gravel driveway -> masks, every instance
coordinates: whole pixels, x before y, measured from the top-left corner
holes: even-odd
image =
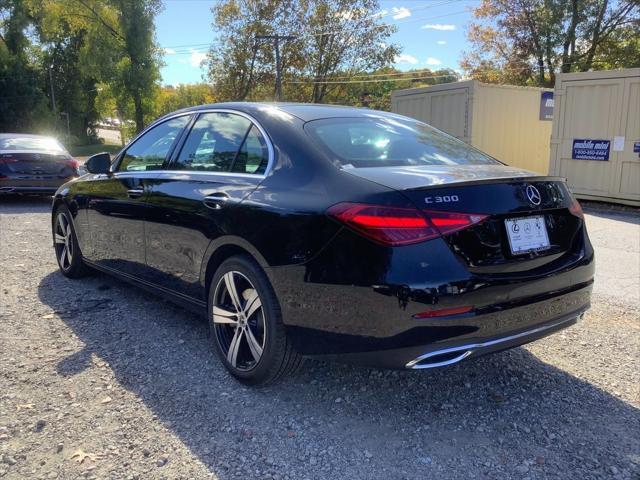
[[[211,354],[205,321],[157,298],[100,274],[75,282],[58,274],[49,234],[49,200],[0,199],[0,478],[100,478],[339,479],[576,478],[640,479],[640,314],[639,304],[640,229],[638,211],[589,210],[588,221],[598,256],[598,275],[593,308],[579,325],[528,346],[438,371],[408,372],[384,371],[308,361],[298,375],[284,382],[261,390],[244,387],[235,382]]]

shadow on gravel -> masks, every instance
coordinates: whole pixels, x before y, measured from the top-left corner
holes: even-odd
[[[42,213],[51,212],[52,196],[30,196],[8,195],[0,195],[0,214]]]
[[[640,426],[640,411],[596,387],[542,361],[521,348],[440,371],[414,372],[384,371],[308,361],[296,377],[263,389],[245,388],[228,376],[209,348],[205,320],[101,274],[73,282],[54,272],[43,278],[39,286],[39,298],[59,315],[86,346],[57,364],[58,375],[68,378],[88,368],[96,368],[90,360],[93,353],[109,364],[120,384],[133,393],[220,479],[238,478],[241,466],[249,463],[252,472],[259,470],[261,475],[291,472],[291,478],[322,478],[337,469],[347,477],[378,478],[419,478],[430,472],[436,474],[445,465],[445,477],[455,478],[471,465],[475,476],[492,475],[498,465],[505,473],[531,469],[535,479],[551,476],[582,478],[609,477],[609,465],[628,465],[627,474],[637,467],[638,442],[634,433]]]

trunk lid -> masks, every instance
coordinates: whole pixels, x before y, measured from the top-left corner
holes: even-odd
[[[486,219],[461,230],[443,236],[444,240],[470,271],[479,274],[533,275],[542,274],[564,258],[580,250],[583,220],[571,211],[574,200],[563,180],[559,178],[542,176],[520,169],[497,165],[390,167],[345,169],[347,172],[400,191],[428,216],[431,211],[435,216],[439,212],[486,215]],[[514,234],[506,231],[514,225],[513,220],[524,228],[540,228],[543,222],[549,244],[536,249],[517,252],[512,245]]]
[[[521,179],[533,177],[540,177],[540,175],[533,172],[498,164],[476,164],[472,165],[462,165],[450,166],[446,165],[420,166],[389,166],[362,168],[342,168],[345,172],[397,190],[409,190],[444,185],[448,185],[472,182],[490,182],[498,180]]]
[[[41,178],[50,178],[54,177],[65,178],[78,174],[73,165],[73,158],[64,153],[56,154],[45,153],[40,151],[0,151],[0,171],[6,175],[17,176],[31,176]]]

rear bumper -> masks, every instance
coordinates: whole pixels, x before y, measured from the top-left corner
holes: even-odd
[[[503,275],[474,275],[467,271],[444,243],[436,241],[417,247],[411,246],[384,252],[353,249],[346,254],[335,254],[328,248],[315,261],[305,265],[269,268],[267,272],[279,298],[285,326],[296,348],[303,355],[389,368],[408,368],[426,364],[443,365],[527,343],[570,325],[589,308],[595,268],[593,251],[586,234],[574,251],[532,272]],[[471,305],[469,312],[447,316],[420,318],[424,312]]]
[[[516,303],[495,305],[491,310],[485,309],[466,314],[462,314],[425,320],[415,319],[403,310],[401,314],[395,305],[394,315],[389,315],[394,307],[392,298],[388,309],[372,306],[368,316],[353,319],[349,327],[341,329],[322,321],[317,313],[325,310],[318,304],[316,313],[298,318],[297,325],[286,325],[297,349],[306,356],[384,368],[431,368],[450,365],[463,360],[515,347],[544,337],[574,324],[590,306],[592,280],[584,284],[540,296],[520,300]],[[386,330],[393,323],[394,334],[378,336]],[[358,307],[365,311],[367,302],[361,302]],[[331,318],[334,322],[336,317],[326,312],[324,318]],[[385,310],[388,314],[384,320],[379,314]],[[357,334],[352,328],[354,324],[359,325]],[[315,319],[317,325],[311,325]]]
[[[58,187],[42,187],[20,186],[12,186],[2,185],[0,188],[0,195],[30,194],[33,195],[53,195],[56,191]]]
[[[55,193],[59,187],[67,182],[77,177],[70,177],[42,178],[0,178],[0,195],[6,194],[7,195],[18,194],[51,195]]]
[[[455,364],[463,360],[516,347],[539,339],[575,324],[577,320],[582,318],[586,308],[534,327],[490,339],[485,339],[476,343],[463,342],[457,345],[444,348],[428,347],[424,352],[406,363],[404,368],[413,369],[422,369],[442,367]]]

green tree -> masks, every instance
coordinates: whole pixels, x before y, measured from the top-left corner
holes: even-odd
[[[180,109],[193,106],[216,102],[216,96],[210,84],[190,84],[188,85],[179,85],[175,87],[162,87],[155,102],[156,106],[155,114],[159,116]]]
[[[254,0],[223,0],[213,8],[214,28],[217,34],[208,57],[209,77],[221,98],[237,100],[273,98],[275,78],[274,42],[256,38],[265,35],[285,35],[294,37],[281,44],[283,78],[285,82],[284,97],[290,100],[321,102],[338,87],[325,81],[337,73],[355,74],[374,70],[388,66],[399,51],[397,46],[384,44],[393,31],[393,27],[383,24],[375,13],[380,10],[378,0],[267,0],[262,2]],[[304,78],[304,84],[285,83]]]
[[[155,41],[153,20],[161,7],[160,0],[70,0],[63,2],[56,0],[31,0],[40,12],[40,25],[43,41],[54,49],[65,50],[61,60],[74,58],[76,72],[85,82],[86,101],[95,103],[98,84],[109,87],[105,90],[113,93],[120,113],[129,112],[135,120],[136,130],[141,130],[154,112],[153,102],[158,89],[160,60],[159,51]],[[87,104],[87,111],[92,112],[92,108]],[[69,41],[76,37],[76,42]]]
[[[327,83],[327,79],[339,72],[354,74],[380,69],[391,64],[395,56],[401,52],[397,45],[386,45],[386,40],[395,31],[395,27],[382,23],[376,14],[381,9],[377,0],[316,0],[311,7],[308,22],[310,33],[303,37],[304,43],[304,57],[309,60],[303,73],[314,80],[310,101],[317,103],[322,102],[329,93],[336,88],[335,84]]]
[[[23,0],[0,0],[0,131],[28,131],[36,127],[49,130],[51,118],[47,108],[47,98],[43,89],[44,83],[43,72],[38,63],[41,52],[32,45],[27,35],[28,29],[33,26],[34,20],[27,1]]]
[[[118,35],[122,42],[123,56],[117,65],[119,77],[118,81],[122,89],[130,98],[134,106],[134,119],[137,133],[141,131],[145,124],[145,114],[151,113],[153,106],[152,99],[156,92],[160,78],[159,69],[160,62],[159,49],[155,42],[154,18],[160,10],[161,4],[159,0],[111,0],[117,12],[119,30]]]
[[[474,49],[464,55],[461,65],[471,76],[485,81],[553,86],[556,72],[584,71],[607,68],[611,64],[606,61],[606,52],[617,52],[615,62],[616,68],[635,65],[640,54],[637,39],[639,35],[640,5],[637,0],[484,0],[474,11],[475,19],[468,31],[468,37]]]
[[[340,73],[329,79],[335,87],[325,98],[326,103],[343,104],[386,111],[391,111],[391,95],[394,90],[413,88],[457,81],[458,75],[450,69],[444,69],[433,71],[427,70],[416,70],[400,71],[393,68],[383,68],[361,76]]]
[[[213,25],[216,35],[207,59],[209,78],[222,98],[229,100],[244,100],[250,98],[268,98],[272,96],[275,75],[274,66],[273,44],[265,40],[257,39],[258,36],[282,34],[293,31],[300,31],[304,22],[306,2],[294,0],[224,0],[212,7],[213,17]],[[303,62],[300,42],[288,42],[282,45],[282,69],[285,73],[291,68],[300,69]],[[273,86],[265,90],[267,83]]]

